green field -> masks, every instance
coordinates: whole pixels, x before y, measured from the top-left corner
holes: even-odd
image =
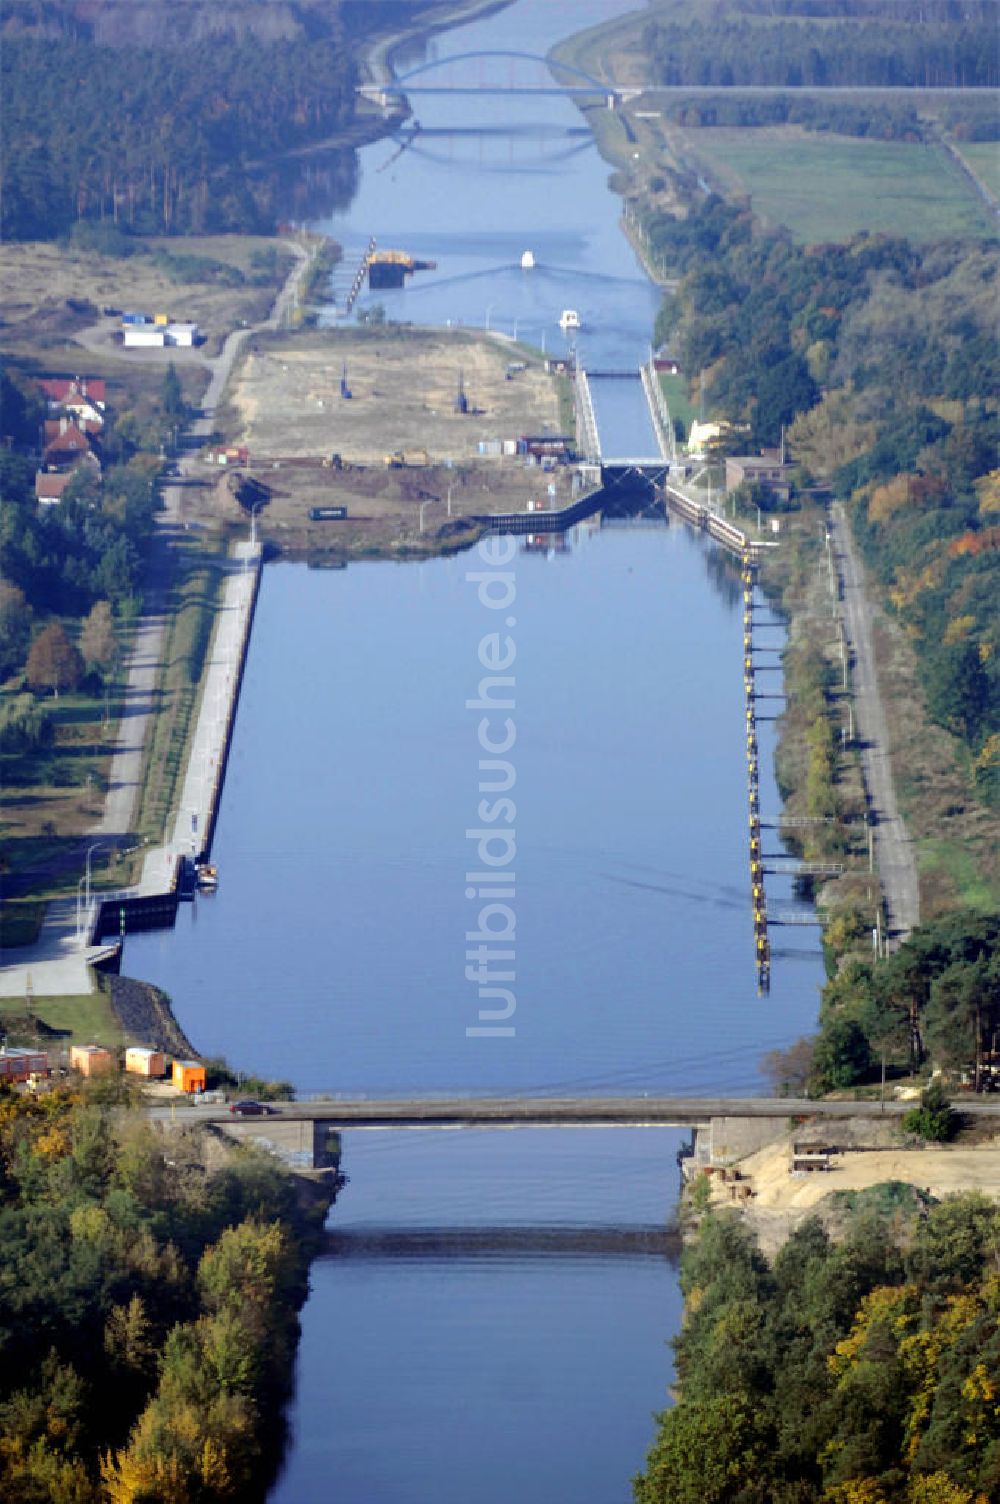
[[[828,135],[810,135],[789,127],[744,129],[703,128],[686,133],[692,149],[730,190],[750,193],[754,210],[773,224],[785,224],[798,242],[807,244],[846,239],[862,230],[901,235],[920,241],[958,236],[984,237],[996,233],[990,211],[941,148],[916,143],[872,141]]]
[[[41,1043],[56,1049],[75,1043],[80,1044],[98,1041],[112,1049],[125,1042],[126,1037],[113,1011],[108,993],[101,987],[90,994],[75,996],[32,997],[29,1001],[6,998],[0,1001],[0,1027],[7,1031],[11,1043],[37,1043],[39,1038],[34,1025],[36,1018],[57,1034]]]
[[[689,394],[687,378],[681,374],[660,373],[659,380],[672,418],[682,420],[686,431],[698,414]]]
[[[1000,142],[976,142],[974,143],[957,143],[957,148],[972,170],[995,197],[1000,198]]]

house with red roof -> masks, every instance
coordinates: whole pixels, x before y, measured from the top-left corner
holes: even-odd
[[[43,471],[37,471],[35,479],[35,492],[36,498],[40,505],[55,505],[62,501],[63,495],[73,476],[74,471],[49,472]]]
[[[44,423],[42,457],[44,467],[57,469],[72,466],[85,457],[91,457],[99,463],[96,451],[96,435],[82,424],[64,415],[56,419],[48,420]]]
[[[74,410],[79,407],[90,406],[102,412],[106,405],[106,383],[103,378],[81,377],[66,378],[49,377],[38,379],[37,384],[46,397],[50,407]]]

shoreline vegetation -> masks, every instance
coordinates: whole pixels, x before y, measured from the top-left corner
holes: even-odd
[[[264,1152],[201,1129],[156,1130],[146,1121],[138,1092],[117,1076],[62,1086],[36,1096],[0,1087],[0,1161],[5,1185],[0,1323],[4,1378],[0,1388],[0,1480],[8,1500],[64,1500],[79,1504],[188,1504],[211,1499],[263,1501],[280,1465],[284,1439],[283,1408],[290,1392],[300,1309],[308,1293],[308,1266],[319,1247],[333,1189],[294,1178]]]

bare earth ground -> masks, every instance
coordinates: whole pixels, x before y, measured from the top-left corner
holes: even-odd
[[[425,449],[435,461],[475,459],[480,440],[557,430],[558,406],[554,384],[537,360],[509,381],[504,378],[509,362],[524,358],[499,339],[453,331],[364,333],[330,330],[304,337],[259,342],[241,369],[230,397],[243,422],[243,439],[254,456],[325,457],[335,451],[352,464],[380,463],[387,451]],[[461,380],[470,409],[464,416],[453,409]],[[352,400],[342,400],[339,387],[344,369]]]
[[[791,1174],[789,1168],[789,1146],[787,1142],[763,1148],[740,1162],[741,1177],[752,1189],[752,1199],[742,1205],[744,1218],[758,1234],[764,1253],[773,1253],[801,1221],[811,1214],[821,1212],[823,1200],[834,1192],[860,1190],[893,1180],[914,1185],[937,1199],[960,1192],[977,1191],[1000,1201],[1000,1135],[987,1142],[919,1148],[893,1147],[870,1149],[847,1149],[833,1156],[831,1170]],[[719,1206],[731,1204],[729,1185],[722,1183],[713,1184],[713,1202]]]
[[[336,330],[257,339],[231,386],[221,422],[229,439],[249,446],[249,474],[272,493],[260,516],[261,535],[289,550],[324,546],[351,554],[418,542],[422,510],[425,541],[454,532],[461,516],[527,508],[529,499],[561,506],[570,498],[570,477],[562,468],[547,472],[520,457],[484,458],[477,453],[480,440],[558,432],[559,404],[556,384],[541,362],[499,338],[460,331]],[[205,464],[203,484],[186,490],[184,515],[187,520],[231,520],[241,515],[230,485],[237,477],[217,474]],[[330,505],[348,507],[347,522],[310,522],[309,508]],[[466,415],[454,411],[460,378],[469,405]],[[505,378],[511,361],[528,361],[527,369]],[[386,455],[403,454],[406,465],[388,468]],[[345,372],[351,399],[341,397],[340,384]],[[340,455],[343,469],[329,465],[333,454]]]
[[[66,300],[169,315],[172,320],[198,323],[209,338],[210,347],[234,327],[263,318],[274,297],[274,286],[219,287],[209,282],[180,282],[156,266],[150,256],[135,255],[125,259],[104,257],[49,243],[23,243],[0,246],[0,329],[6,349],[37,348],[58,337],[93,330],[81,343],[102,345],[122,358],[158,356],[180,360],[198,358],[198,351],[124,351],[111,342],[119,321],[104,317],[95,325],[93,314],[74,312]],[[177,255],[208,257],[248,272],[252,252],[278,246],[287,269],[287,251],[275,240],[263,237],[215,236],[144,242]]]

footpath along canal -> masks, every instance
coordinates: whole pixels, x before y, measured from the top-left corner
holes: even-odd
[[[740,578],[714,547],[680,523],[582,524],[559,546],[507,545],[446,560],[359,563],[337,572],[284,563],[265,568],[213,852],[221,888],[181,914],[176,932],[127,938],[124,970],[164,985],[197,1047],[309,1091],[424,1095],[453,1092],[619,1093],[759,1090],[759,1056],[813,1027],[823,971],[815,931],[778,931],[770,995],[757,996],[749,893]],[[601,1232],[662,1224],[676,1201],[679,1133],[665,1128],[345,1134],[347,1188],[331,1215],[329,1251],[315,1264],[303,1325],[287,1460],[271,1497],[280,1504],[367,1501],[608,1504],[626,1499],[668,1392],[671,1338],[680,1316],[676,1271],[661,1249]],[[500,328],[564,350],[559,311],[579,309],[583,358],[596,367],[638,366],[646,352],[658,300],[620,230],[606,163],[576,135],[581,116],[565,99],[425,96],[416,111],[429,135],[399,155],[392,140],[362,150],[355,199],[322,226],[349,247],[377,239],[438,263],[399,291],[363,295],[395,317]],[[521,0],[504,11],[439,36],[409,57],[506,50],[544,54],[561,36],[629,9],[628,0]],[[760,724],[762,818],[777,820],[772,723]],[[493,1240],[463,1229],[596,1228],[594,1237]]]

